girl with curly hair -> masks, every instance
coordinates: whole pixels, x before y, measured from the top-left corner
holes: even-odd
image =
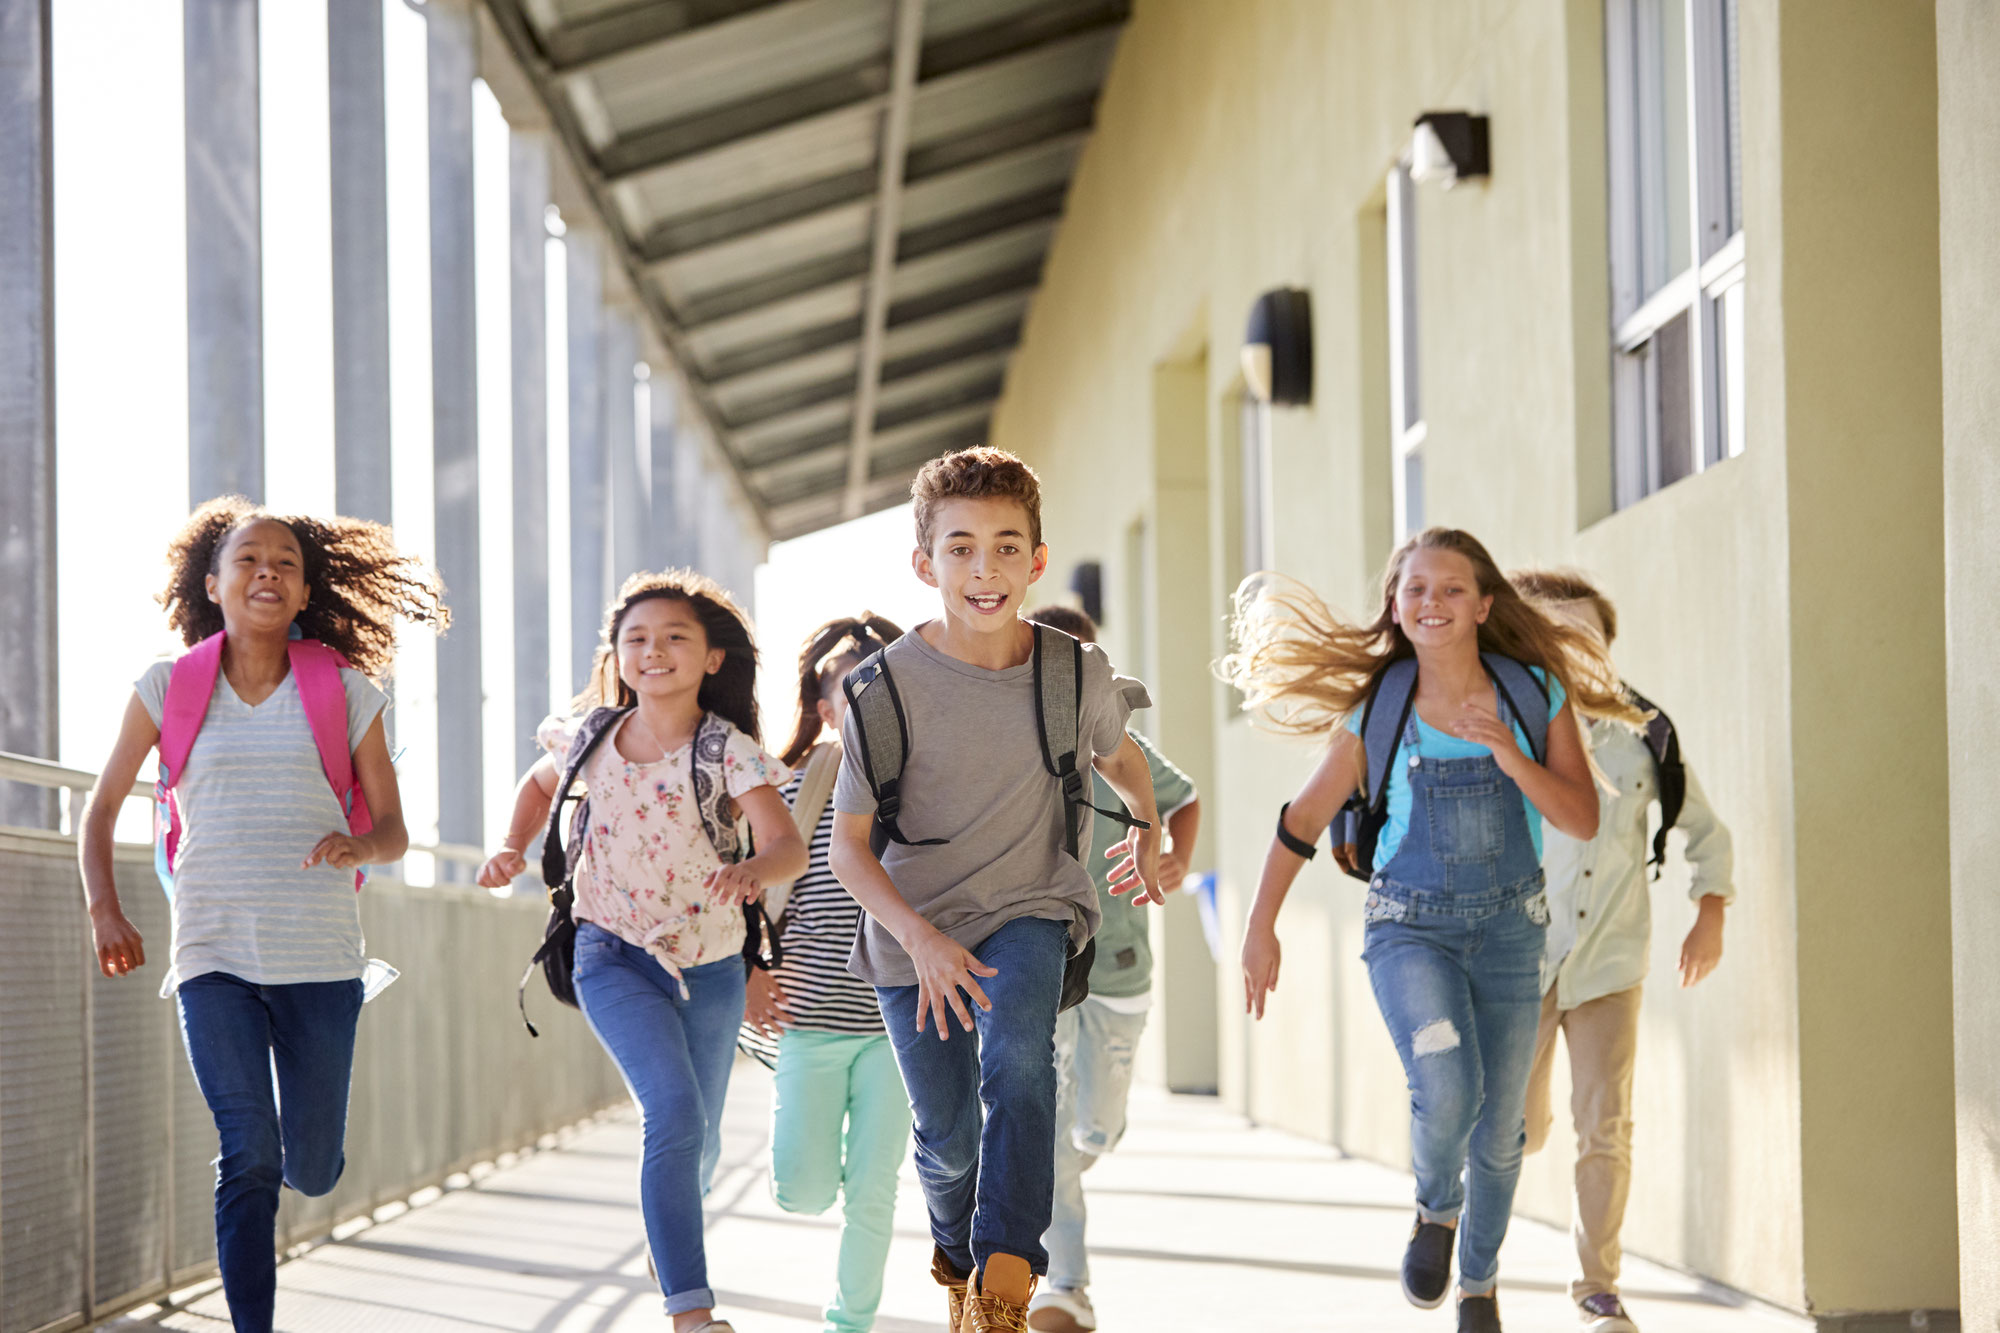
[[[391,668],[397,619],[443,629],[449,620],[436,574],[398,551],[387,528],[354,519],[280,518],[232,495],[200,506],[169,546],[170,581],[159,599],[190,652],[150,667],[136,683],[116,743],[81,818],[80,861],[96,951],[104,975],[124,976],[146,963],[144,941],[122,912],[114,876],[112,830],[148,751],[161,749],[161,790],[174,831],[165,863],[174,927],[162,995],[177,998],[185,1047],[221,1138],[215,1202],[218,1260],[235,1330],[268,1333],[273,1322],[275,1217],[281,1184],[311,1196],[330,1192],[341,1174],[353,1046],[367,968],[357,904],[358,867],[398,860],[409,843],[380,715],[387,698],[374,682]]]
[[[790,880],[806,869],[806,851],[778,789],[790,778],[788,767],[762,749],[754,690],[757,656],[748,620],[719,585],[689,570],[631,576],[608,609],[589,680],[569,717],[549,717],[536,736],[548,753],[520,781],[509,833],[480,872],[479,883],[501,888],[527,869],[526,850],[544,827],[578,739],[601,736],[578,775],[589,791],[588,821],[578,834],[582,857],[574,882],[574,990],[588,1023],[621,1069],[642,1120],[641,1203],[653,1262],[676,1333],[730,1333],[730,1324],[715,1319],[705,1261],[702,1202],[719,1159],[721,1115],[746,1000],[745,911],[770,882]],[[727,864],[703,827],[703,796],[726,802],[726,819],[747,818],[758,854]],[[723,793],[707,791],[709,764],[719,764]]]
[[[1316,838],[1371,772],[1362,736],[1364,708],[1395,664],[1415,659],[1414,692],[1384,784],[1387,816],[1370,864],[1363,958],[1410,1088],[1417,1219],[1401,1266],[1405,1298],[1426,1310],[1444,1303],[1457,1242],[1460,1333],[1498,1333],[1497,1268],[1522,1157],[1525,1100],[1540,1013],[1540,970],[1548,913],[1541,862],[1543,821],[1574,838],[1590,839],[1597,824],[1598,797],[1576,714],[1636,717],[1597,641],[1525,603],[1470,533],[1433,527],[1397,549],[1385,572],[1380,612],[1366,627],[1345,623],[1304,586],[1273,579],[1239,592],[1234,651],[1221,670],[1279,730],[1328,742],[1323,760],[1280,816],[1245,930],[1242,955],[1247,1009],[1260,1019],[1281,967],[1276,917]],[[1516,704],[1546,706],[1546,756],[1537,760]],[[1501,671],[1533,674],[1532,698],[1507,691]]]

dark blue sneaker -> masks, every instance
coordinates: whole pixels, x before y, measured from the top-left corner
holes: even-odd
[[[1402,1289],[1407,1300],[1418,1308],[1433,1309],[1441,1305],[1449,1289],[1456,1228],[1423,1221],[1420,1217],[1413,1228],[1402,1263],[1401,1272]]]
[[[1457,1327],[1460,1333],[1502,1333],[1502,1327],[1498,1310],[1497,1295],[1489,1294],[1481,1296],[1464,1296],[1459,1300]]]

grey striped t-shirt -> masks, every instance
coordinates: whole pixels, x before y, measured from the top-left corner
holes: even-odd
[[[171,995],[181,982],[206,973],[225,972],[262,986],[361,978],[366,964],[353,872],[324,865],[302,870],[300,863],[326,833],[347,831],[347,823],[326,777],[295,680],[289,676],[266,701],[252,708],[219,672],[208,710],[174,793],[183,823],[174,872],[172,963],[160,994]],[[350,747],[357,745],[387,703],[386,696],[358,671],[343,669]],[[140,701],[158,725],[173,663],[161,660],[134,684]]]

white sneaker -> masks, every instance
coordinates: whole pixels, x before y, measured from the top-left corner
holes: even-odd
[[[1099,1327],[1092,1306],[1085,1289],[1068,1290],[1049,1288],[1034,1297],[1029,1307],[1028,1328],[1039,1333],[1091,1333]]]
[[[1620,1299],[1615,1293],[1597,1293],[1578,1303],[1579,1314],[1586,1333],[1638,1333],[1637,1327],[1624,1308]]]

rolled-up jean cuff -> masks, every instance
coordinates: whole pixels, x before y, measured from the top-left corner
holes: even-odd
[[[1476,1297],[1490,1295],[1496,1290],[1498,1278],[1496,1274],[1482,1280],[1474,1280],[1461,1274],[1458,1286],[1463,1295]]]
[[[716,1302],[712,1288],[704,1287],[670,1295],[666,1299],[666,1313],[670,1316],[696,1309],[713,1308]]]
[[[1456,1224],[1463,1207],[1446,1210],[1430,1210],[1419,1204],[1417,1210],[1419,1220],[1425,1223],[1451,1226]]]

